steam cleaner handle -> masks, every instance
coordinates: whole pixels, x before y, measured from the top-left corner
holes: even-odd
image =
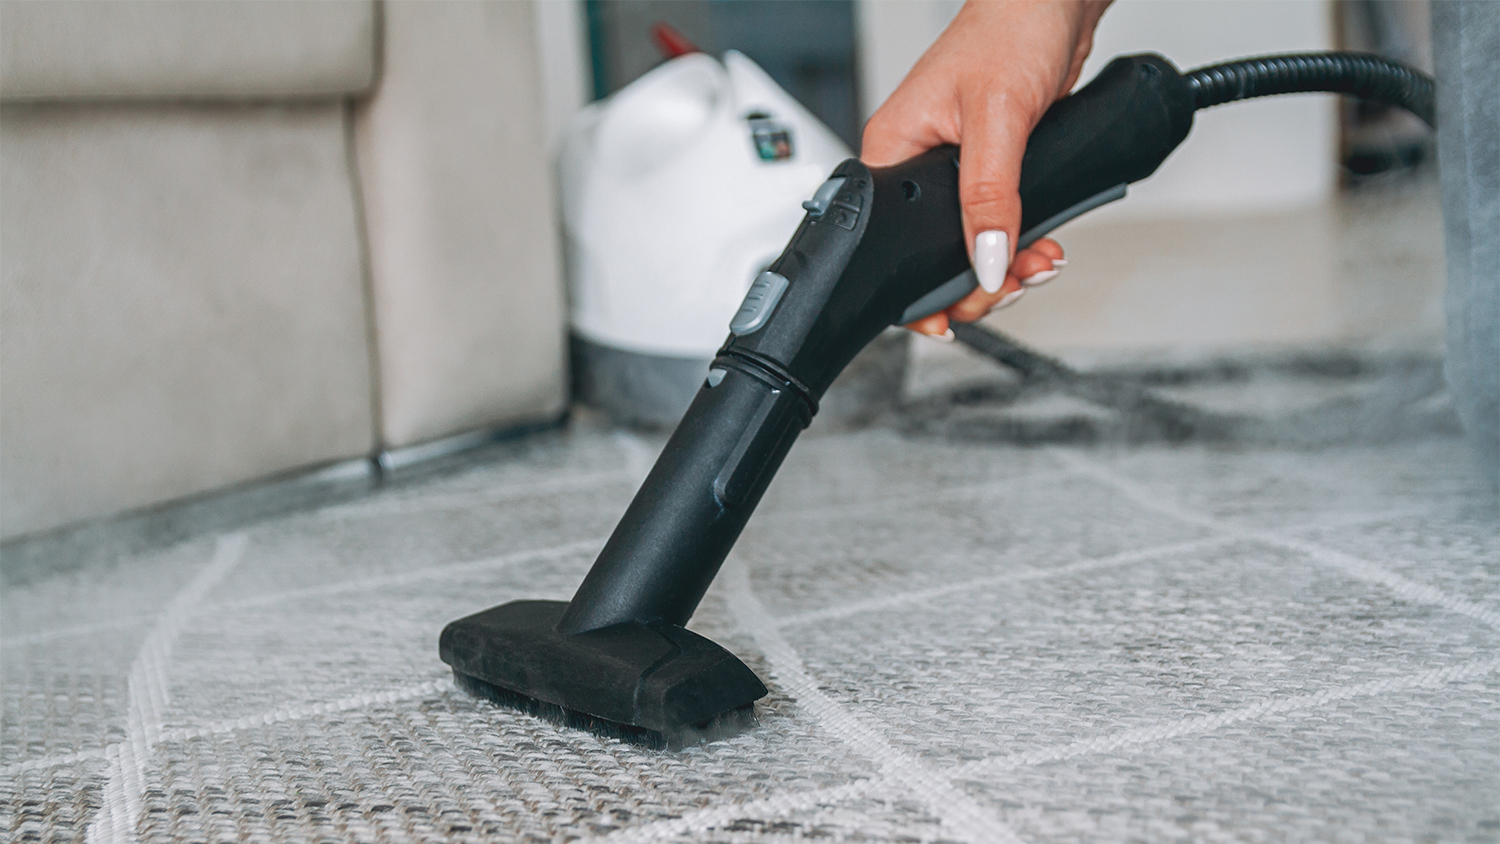
[[[720,355],[756,362],[775,372],[814,404],[856,353],[883,330],[942,310],[967,295],[978,284],[968,258],[959,195],[959,148],[944,145],[887,168],[871,168],[856,160],[844,161],[804,207],[810,211],[782,255],[755,282],[731,325],[732,336]],[[1187,82],[1165,58],[1152,54],[1115,58],[1086,86],[1052,106],[1034,129],[1023,158],[1020,184],[1023,218],[1017,246],[1023,246],[1074,217],[1125,194],[1126,184],[1148,177],[1184,139],[1191,128],[1195,103]]]
[[[1148,178],[1189,133],[1197,104],[1186,78],[1167,59],[1153,53],[1115,58],[1084,88],[1052,105],[1032,132],[1022,162],[1020,189],[1023,215],[1019,243],[1022,247],[1095,205],[1068,213],[1098,196],[1123,196],[1125,185]]]
[[[1186,80],[1170,62],[1155,53],[1117,57],[1083,88],[1053,105],[1034,128],[1024,154],[1019,183],[1022,218],[1016,249],[1022,249],[1074,218],[1126,195],[1126,186],[1150,176],[1190,132],[1195,108],[1194,95]],[[944,309],[966,296],[978,282],[970,276],[926,297],[903,312],[898,324],[904,324]]]
[[[968,293],[976,283],[967,257],[958,194],[958,148],[940,147],[889,168],[870,168],[854,159],[843,162],[804,207],[809,211],[782,255],[755,280],[704,383],[558,624],[560,633],[581,633],[621,622],[661,620],[686,624],[801,430],[809,424],[826,389],[857,352],[887,327],[943,309]],[[1125,184],[1147,177],[1187,135],[1194,105],[1180,74],[1160,55],[1117,58],[1083,89],[1052,106],[1032,134],[1022,166],[1023,244],[1093,207],[1123,195]]]

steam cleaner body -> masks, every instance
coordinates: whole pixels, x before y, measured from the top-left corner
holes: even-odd
[[[885,328],[935,313],[963,298],[976,284],[965,247],[958,187],[958,148],[941,146],[895,166],[874,169],[852,158],[839,165],[805,205],[806,215],[785,250],[752,284],[703,385],[571,602],[515,601],[451,622],[440,635],[440,653],[463,689],[565,723],[657,746],[674,747],[741,730],[754,722],[753,705],[767,690],[750,669],[726,649],[684,628],[799,434],[817,414],[819,399],[850,360]],[[1245,60],[1182,74],[1160,55],[1117,57],[1086,86],[1053,105],[1031,134],[1021,169],[1021,248],[1088,210],[1125,196],[1127,184],[1149,177],[1189,133],[1196,109],[1236,99],[1302,91],[1337,91],[1406,107],[1432,123],[1431,80],[1385,59],[1354,54],[1314,54]]]

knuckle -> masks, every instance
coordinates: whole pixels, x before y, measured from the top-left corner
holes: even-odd
[[[968,208],[990,209],[1007,208],[1018,201],[1018,192],[1015,186],[1001,181],[985,180],[972,183],[964,187],[961,199],[964,206]]]
[[[868,119],[865,125],[865,131],[868,132],[873,128],[878,129],[884,129],[891,121],[890,114],[891,108],[887,105],[883,105],[874,112]]]
[[[893,131],[902,123],[893,104],[888,101],[875,110],[865,123],[865,133],[867,134],[873,130],[880,132],[886,132]]]

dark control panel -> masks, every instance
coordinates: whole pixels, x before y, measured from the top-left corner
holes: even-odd
[[[858,191],[841,191],[847,181],[846,177],[833,177],[824,182],[815,193],[813,197],[802,204],[813,222],[818,223],[830,224],[852,231],[857,224],[864,200]]]

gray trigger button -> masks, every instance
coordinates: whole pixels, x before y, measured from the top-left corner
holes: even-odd
[[[802,203],[804,209],[814,216],[821,216],[827,209],[835,196],[846,181],[845,177],[828,178],[817,190],[812,198]]]
[[[731,333],[737,336],[743,336],[753,333],[764,325],[771,315],[789,283],[785,277],[775,272],[765,271],[758,275],[750,287],[739,309],[733,318],[729,326]]]

